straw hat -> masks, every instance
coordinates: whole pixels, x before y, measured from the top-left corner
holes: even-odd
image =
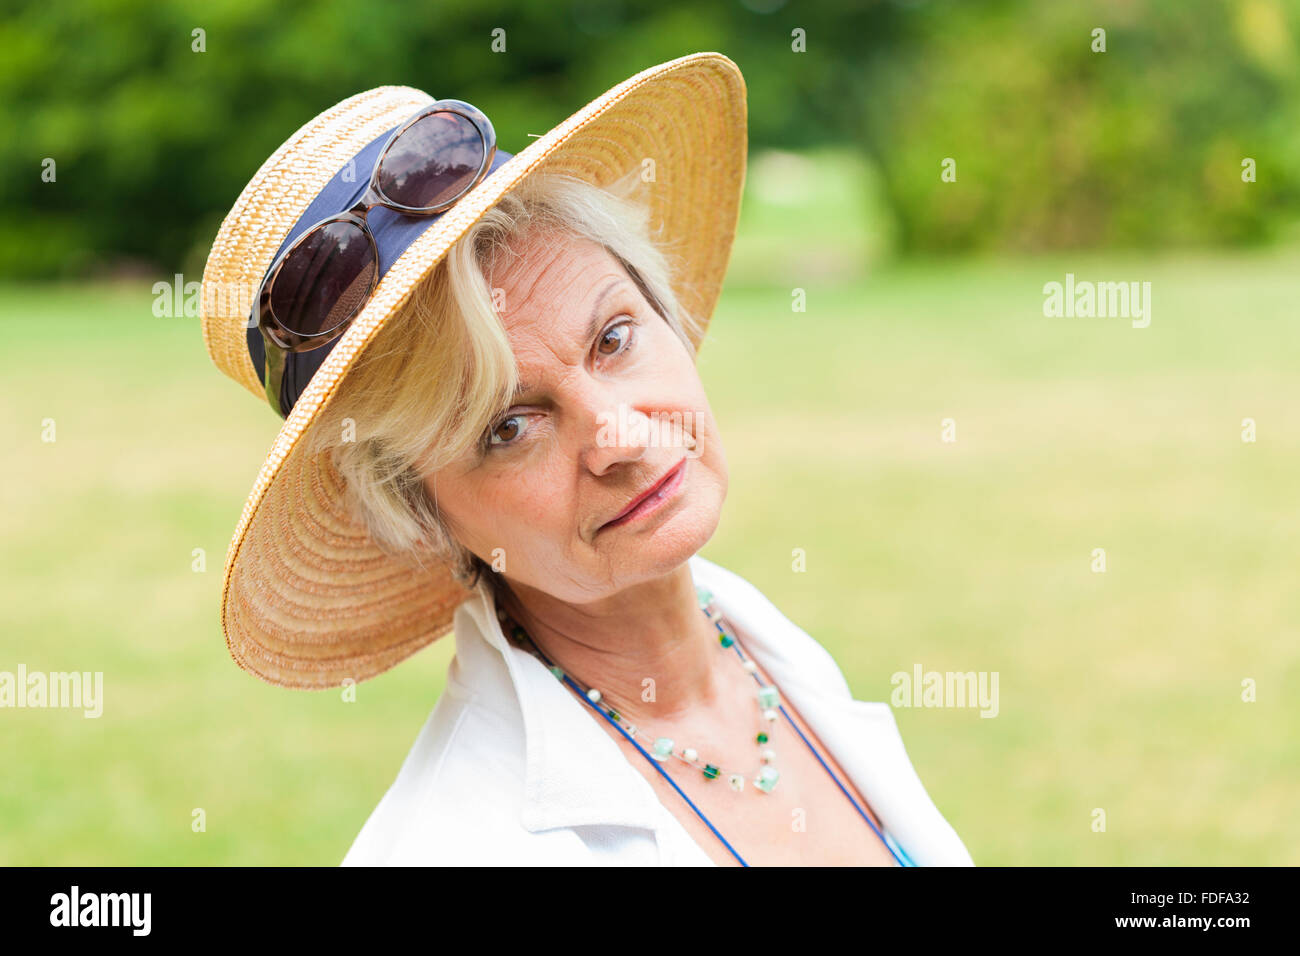
[[[720,291],[734,236],[745,172],[747,142],[745,84],[737,65],[719,53],[697,53],[648,68],[615,86],[514,155],[499,150],[490,174],[441,216],[415,220],[425,227],[384,273],[373,296],[334,346],[308,354],[320,365],[301,388],[257,477],[232,537],[224,572],[221,621],[229,651],[238,665],[271,684],[302,689],[324,689],[377,676],[450,631],[456,607],[475,593],[452,578],[450,567],[424,567],[383,553],[343,500],[344,482],[327,455],[308,456],[303,439],[362,352],[454,244],[502,195],[537,171],[563,171],[602,187],[651,156],[655,162],[655,188],[650,191],[651,225],[682,251],[683,271],[672,280],[682,305],[707,325]],[[323,217],[308,206],[351,168],[351,181],[364,188],[371,166],[362,153],[435,97],[405,86],[382,86],[348,98],[306,123],[264,162],[221,224],[203,273],[201,323],[206,350],[216,365],[269,408],[259,372],[261,349],[247,329],[250,299],[233,308],[227,301],[229,288],[256,289],[287,238]],[[526,131],[496,131],[505,143]],[[471,100],[470,90],[445,94]]]

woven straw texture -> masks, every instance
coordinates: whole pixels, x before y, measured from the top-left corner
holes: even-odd
[[[460,236],[503,195],[537,170],[560,170],[604,186],[649,157],[655,160],[656,187],[649,191],[651,226],[683,265],[673,284],[682,305],[707,324],[716,304],[732,246],[744,182],[747,145],[745,83],[735,63],[719,53],[696,53],[647,69],[617,85],[519,152],[460,201],[410,246],[383,277],[374,295],[336,344],[285,420],[246,500],[226,557],[220,618],[229,651],[238,665],[271,684],[302,689],[324,689],[378,675],[450,631],[456,607],[471,595],[443,566],[424,568],[383,553],[344,503],[344,483],[328,457],[301,454],[302,438],[337,391],[348,369]],[[279,246],[320,189],[361,147],[435,98],[409,87],[385,86],[350,97],[305,124],[262,165],[221,224],[203,273],[201,322],[205,348],[216,366],[266,404],[265,394],[247,350],[245,327],[253,294]]]

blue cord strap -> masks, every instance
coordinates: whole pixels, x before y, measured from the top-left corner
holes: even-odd
[[[663,770],[658,761],[654,760],[617,721],[613,720],[605,711],[592,702],[578,686],[565,674],[564,681],[577,690],[581,699],[591,707],[596,710],[620,731],[655,768],[683,798],[693,810],[743,866],[749,866],[707,818],[686,795],[672,778]]]
[[[566,673],[562,679],[577,692],[581,700],[612,724],[631,743],[680,795],[742,866],[750,866],[664,770],[658,761],[651,757],[622,726],[588,698],[585,693]],[[848,799],[890,852],[900,867],[916,866],[892,838],[882,833],[853,798],[790,716],[782,704],[779,709]]]
[[[898,854],[895,850],[896,845],[879,830],[866,812],[861,808],[804,734],[790,716],[782,704],[779,708],[786,719],[808,746],[811,751],[837,785],[880,839],[900,866],[915,865],[905,864]]]
[[[744,866],[750,866],[731,845],[662,767],[659,762],[646,752],[624,728],[602,708],[588,698],[585,691],[565,673],[554,665],[529,637],[530,642],[548,667],[560,672],[561,680],[574,689],[582,701],[595,710],[618,730],[676,791],[737,860]],[[783,705],[778,705],[779,710],[880,840],[900,867],[916,866],[893,838],[878,829],[867,813],[860,807],[788,713]],[[743,662],[747,660],[737,641],[731,640],[730,645]],[[719,632],[726,634],[718,623]]]

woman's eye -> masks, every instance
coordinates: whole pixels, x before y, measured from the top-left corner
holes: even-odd
[[[616,347],[613,352],[602,352],[602,354],[609,355],[617,354],[620,350],[619,345],[632,337],[632,320],[628,319],[608,328],[601,336],[598,341],[598,350],[604,345],[612,341]],[[622,338],[616,337],[619,332],[624,333]]]
[[[496,447],[512,446],[518,443],[519,435],[527,431],[527,427],[512,423],[527,419],[528,415],[520,413],[507,416],[488,429],[482,441],[483,451]],[[616,355],[627,351],[632,347],[628,343],[634,338],[633,329],[636,322],[632,319],[628,319],[609,327],[600,337],[597,344],[603,355]],[[611,352],[603,351],[602,347],[612,342],[615,349]]]
[[[523,429],[518,425],[511,426],[512,422],[526,418],[523,414],[516,414],[507,417],[490,429],[485,444],[492,446],[497,446],[513,444],[515,440]],[[504,430],[508,433],[504,436],[500,433]]]

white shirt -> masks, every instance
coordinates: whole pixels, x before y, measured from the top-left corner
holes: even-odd
[[[502,632],[490,583],[481,580],[476,595],[459,605],[454,618],[455,651],[443,692],[393,782],[360,831],[341,865],[604,865],[716,866],[605,731],[595,723],[599,716],[530,653],[509,643]],[[975,865],[962,842],[932,802],[909,760],[889,704],[854,700],[844,676],[826,649],[791,622],[747,580],[697,555],[688,561],[695,584],[706,586],[749,657],[754,658],[846,772],[893,842],[918,866]],[[726,827],[712,821],[726,838]]]

